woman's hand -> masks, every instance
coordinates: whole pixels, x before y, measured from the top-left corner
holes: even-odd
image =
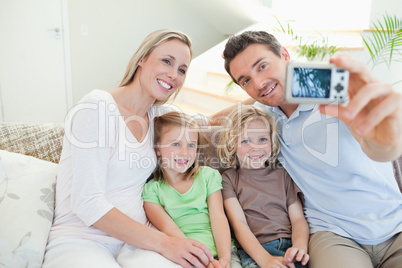
[[[365,65],[346,54],[338,53],[330,61],[339,67],[347,69],[350,73],[348,90],[349,98],[349,102],[346,106],[330,105],[320,107],[320,112],[339,118],[346,123],[361,146],[364,152],[372,159],[376,161],[391,161],[402,155],[402,94],[393,90],[392,86],[382,82],[375,78]]]
[[[185,238],[167,237],[167,243],[162,249],[160,253],[165,257],[180,265],[185,268],[192,268],[193,266],[199,268],[203,268],[208,267],[210,262],[215,261],[211,253],[207,247],[203,244],[196,241],[192,239]]]

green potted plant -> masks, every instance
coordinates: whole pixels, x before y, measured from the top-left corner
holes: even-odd
[[[295,33],[291,27],[290,23],[287,23],[286,29],[279,20],[275,16],[275,18],[278,23],[280,27],[278,30],[283,33],[290,36],[292,40],[297,41],[296,52],[297,56],[303,57],[308,61],[323,61],[333,55],[337,51],[340,49],[334,45],[329,45],[327,37],[318,32],[314,35],[309,37],[302,36]]]
[[[371,60],[373,67],[380,64],[385,63],[389,69],[392,61],[398,62],[402,62],[402,20],[398,18],[394,15],[394,17],[386,13],[381,17],[383,18],[377,20],[370,29],[371,36],[367,37],[362,36],[363,41],[368,50],[370,54]],[[393,84],[401,82],[401,80]]]

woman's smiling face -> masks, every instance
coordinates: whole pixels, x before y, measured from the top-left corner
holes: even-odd
[[[171,40],[167,41],[154,48],[150,55],[139,63],[140,83],[141,88],[145,89],[150,95],[152,97],[159,101],[164,101],[172,94],[183,85],[186,74],[191,61],[191,55],[189,47],[184,43],[176,38]]]

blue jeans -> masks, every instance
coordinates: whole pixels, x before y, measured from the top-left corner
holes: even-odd
[[[262,246],[270,255],[275,256],[281,256],[283,257],[287,249],[291,247],[292,245],[291,239],[285,238],[279,238],[279,239],[262,244]],[[256,263],[243,249],[239,249],[238,252],[241,260],[242,266],[244,268],[257,268],[259,267]],[[295,263],[295,267],[297,268],[301,268],[306,267],[301,265],[301,263],[297,262],[299,263]]]

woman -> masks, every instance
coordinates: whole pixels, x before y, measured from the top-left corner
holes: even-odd
[[[160,105],[166,102],[173,94],[177,94],[182,86],[192,57],[191,42],[187,36],[179,32],[168,30],[158,30],[147,36],[131,59],[123,79],[119,87],[111,90],[94,90],[85,96],[75,108],[70,112],[65,125],[65,135],[56,188],[56,198],[55,219],[51,230],[43,267],[177,267],[177,263],[184,267],[206,267],[213,258],[206,246],[190,239],[170,237],[149,226],[142,204],[141,194],[143,186],[157,164],[152,142],[153,118],[170,110]]]

